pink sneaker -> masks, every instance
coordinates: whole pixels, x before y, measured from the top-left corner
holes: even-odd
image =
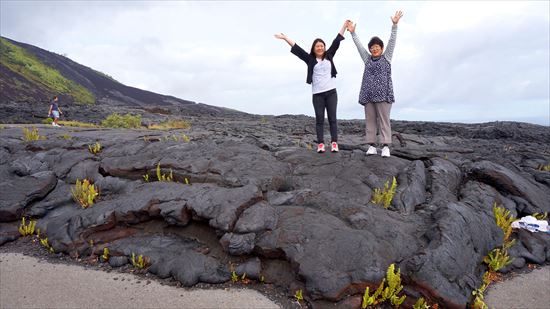
[[[320,153],[324,153],[325,151],[325,147],[324,143],[319,143],[321,144],[318,144],[317,152]]]
[[[331,145],[331,152],[339,152],[339,148],[337,143],[336,142],[332,142]]]

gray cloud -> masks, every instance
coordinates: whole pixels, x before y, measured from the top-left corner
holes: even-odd
[[[319,36],[329,43],[347,17],[358,22],[358,34],[365,43],[374,34],[387,40],[391,24],[388,17],[396,10],[395,3],[361,2],[185,2],[97,1],[91,2],[39,1],[9,2],[1,1],[1,35],[60,53],[66,53],[73,60],[111,75],[125,84],[190,100],[262,114],[313,114],[309,84],[305,84],[305,64],[291,54],[287,44],[272,37],[275,32],[285,32],[306,50],[314,38]],[[549,62],[549,4],[545,2],[504,2],[499,3],[407,2],[398,3],[406,14],[400,24],[397,45],[392,64],[396,98],[392,115],[395,119],[448,121],[528,120],[550,125]],[[363,111],[357,100],[362,74],[362,64],[351,38],[348,33],[335,59],[338,70],[339,118],[363,118]]]

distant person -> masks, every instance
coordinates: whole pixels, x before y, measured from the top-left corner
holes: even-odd
[[[331,140],[331,152],[338,152],[337,119],[336,113],[337,109],[337,95],[335,78],[337,73],[333,60],[334,56],[340,45],[340,41],[344,40],[344,35],[349,21],[346,21],[327,51],[325,43],[322,39],[318,38],[314,40],[309,54],[297,44],[283,33],[275,34],[276,38],[284,40],[291,46],[291,52],[307,64],[307,74],[306,83],[312,84],[312,100],[315,112],[317,141],[318,144],[317,153],[325,153],[324,134],[324,127],[325,109],[326,109],[330,128]]]
[[[56,96],[54,96],[51,101],[50,104],[48,115],[48,117],[53,117],[53,119],[52,126],[56,126],[59,127],[58,120],[60,116],[62,113],[58,105],[58,97]]]
[[[400,19],[403,15],[402,11],[397,11],[391,19],[393,24],[391,30],[391,34],[386,51],[384,51],[384,42],[378,37],[372,37],[368,44],[369,52],[364,48],[355,32],[356,24],[350,22],[347,28],[351,35],[365,66],[359,97],[359,103],[364,106],[365,111],[366,131],[366,142],[370,145],[365,155],[372,155],[377,154],[376,143],[376,136],[377,130],[380,134],[380,142],[382,145],[381,157],[390,157],[391,134],[390,113],[394,98],[393,87],[391,73],[391,62],[396,40],[397,26]]]

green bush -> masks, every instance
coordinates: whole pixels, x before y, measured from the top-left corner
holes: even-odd
[[[29,129],[25,127],[23,129],[23,140],[26,141],[31,141],[44,140],[48,139],[44,136],[39,135],[38,129],[36,127],[32,127],[32,129]]]
[[[117,128],[141,128],[141,115],[136,115],[134,116],[130,114],[122,115],[117,114],[119,113],[113,113],[105,118],[101,123],[102,127]]]
[[[44,124],[51,124],[53,121],[53,119],[48,117],[48,118],[45,119],[41,122]]]

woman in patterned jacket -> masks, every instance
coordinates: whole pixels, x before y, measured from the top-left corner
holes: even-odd
[[[391,144],[391,138],[390,113],[392,105],[394,101],[393,87],[391,75],[391,62],[396,39],[397,25],[400,19],[403,15],[402,11],[397,11],[391,19],[393,24],[387,48],[384,52],[384,44],[382,40],[376,36],[371,38],[368,44],[368,51],[364,48],[355,32],[356,24],[349,23],[347,29],[351,34],[354,42],[365,65],[361,88],[359,96],[359,103],[364,106],[365,112],[366,128],[366,140],[369,147],[366,153],[368,155],[378,154],[375,147],[377,130],[380,134],[380,142],[382,145],[381,157],[390,157],[389,145]]]

